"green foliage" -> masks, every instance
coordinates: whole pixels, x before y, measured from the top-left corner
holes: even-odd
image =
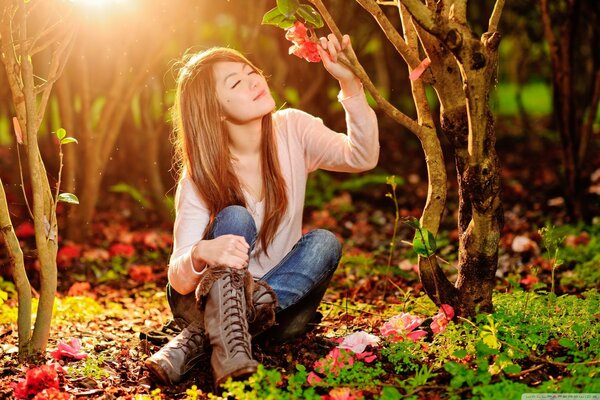
[[[305,25],[312,28],[321,28],[324,24],[321,16],[312,6],[305,4],[300,4],[298,0],[277,0],[277,6],[265,13],[262,20],[262,24],[274,25],[284,29],[290,28],[299,19],[304,21]]]
[[[382,353],[393,365],[394,371],[398,374],[417,371],[420,367],[420,363],[426,356],[426,355],[422,348],[422,344],[418,342],[414,342],[411,340],[405,340],[403,341],[391,342],[382,348]]]
[[[368,187],[372,185],[382,185],[387,183],[388,175],[376,173],[369,174],[351,175],[342,182],[336,182],[328,172],[318,170],[310,174],[306,187],[305,204],[308,207],[323,208],[329,202],[339,193],[345,191],[353,193],[354,192],[364,191]],[[397,185],[402,185],[404,181],[400,178],[396,178]]]
[[[288,379],[287,386],[283,386],[281,373],[276,370],[267,369],[263,366],[259,365],[257,372],[246,380],[234,382],[230,378],[223,386],[224,390],[222,397],[210,393],[207,398],[216,400],[227,399],[251,400],[256,399],[281,400],[296,399],[319,400],[321,398],[312,387],[304,388],[305,383],[308,375],[304,366],[299,365],[296,373],[291,375]]]
[[[72,366],[67,366],[67,371],[71,378],[91,378],[97,380],[110,375],[109,372],[102,368],[102,364],[104,363],[104,357],[100,356],[95,357],[86,357],[80,365]]]

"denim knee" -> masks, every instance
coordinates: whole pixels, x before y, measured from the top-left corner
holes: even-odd
[[[257,229],[253,218],[247,209],[238,205],[233,205],[223,208],[217,215],[209,237],[213,238],[229,234],[246,237],[245,238],[248,244],[252,247],[256,241]]]
[[[341,257],[341,253],[342,247],[340,242],[332,232],[324,229],[316,229],[306,234],[305,239],[311,239],[311,246],[316,251],[322,254],[330,255],[329,264],[335,269]]]

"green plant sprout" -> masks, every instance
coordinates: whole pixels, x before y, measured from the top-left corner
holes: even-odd
[[[551,293],[555,295],[555,272],[556,268],[563,264],[563,260],[559,258],[560,245],[564,241],[565,237],[558,234],[553,225],[548,225],[538,230],[538,232],[542,238],[542,244],[546,251],[552,263],[551,272]]]

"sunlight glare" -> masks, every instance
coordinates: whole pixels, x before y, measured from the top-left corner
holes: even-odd
[[[85,7],[97,9],[106,9],[114,7],[131,6],[134,0],[71,0],[72,3]]]

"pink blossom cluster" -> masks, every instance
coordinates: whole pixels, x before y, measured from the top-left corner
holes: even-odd
[[[286,30],[285,38],[294,43],[289,49],[289,54],[293,54],[310,62],[319,62],[321,58],[318,52],[317,43],[308,36],[308,31],[305,25],[301,21],[296,21],[294,25]]]
[[[399,341],[407,339],[417,341],[427,335],[427,331],[420,329],[416,329],[424,322],[423,318],[406,313],[401,313],[387,320],[380,329],[382,336],[395,341]],[[443,304],[440,308],[438,312],[433,318],[430,328],[433,333],[436,334],[444,331],[449,321],[454,318],[454,310],[449,304]]]
[[[371,351],[366,351],[368,346],[375,347],[378,345],[380,339],[376,336],[363,331],[359,331],[345,337],[338,346],[330,351],[327,356],[314,363],[314,370],[308,374],[307,381],[312,386],[318,385],[323,379],[323,377],[329,375],[338,376],[342,370],[348,370],[352,368],[356,361],[362,361],[366,363],[371,363],[376,360],[376,355]],[[344,387],[337,387],[330,390],[329,394],[322,396],[322,400],[357,400],[363,398],[362,392]]]

